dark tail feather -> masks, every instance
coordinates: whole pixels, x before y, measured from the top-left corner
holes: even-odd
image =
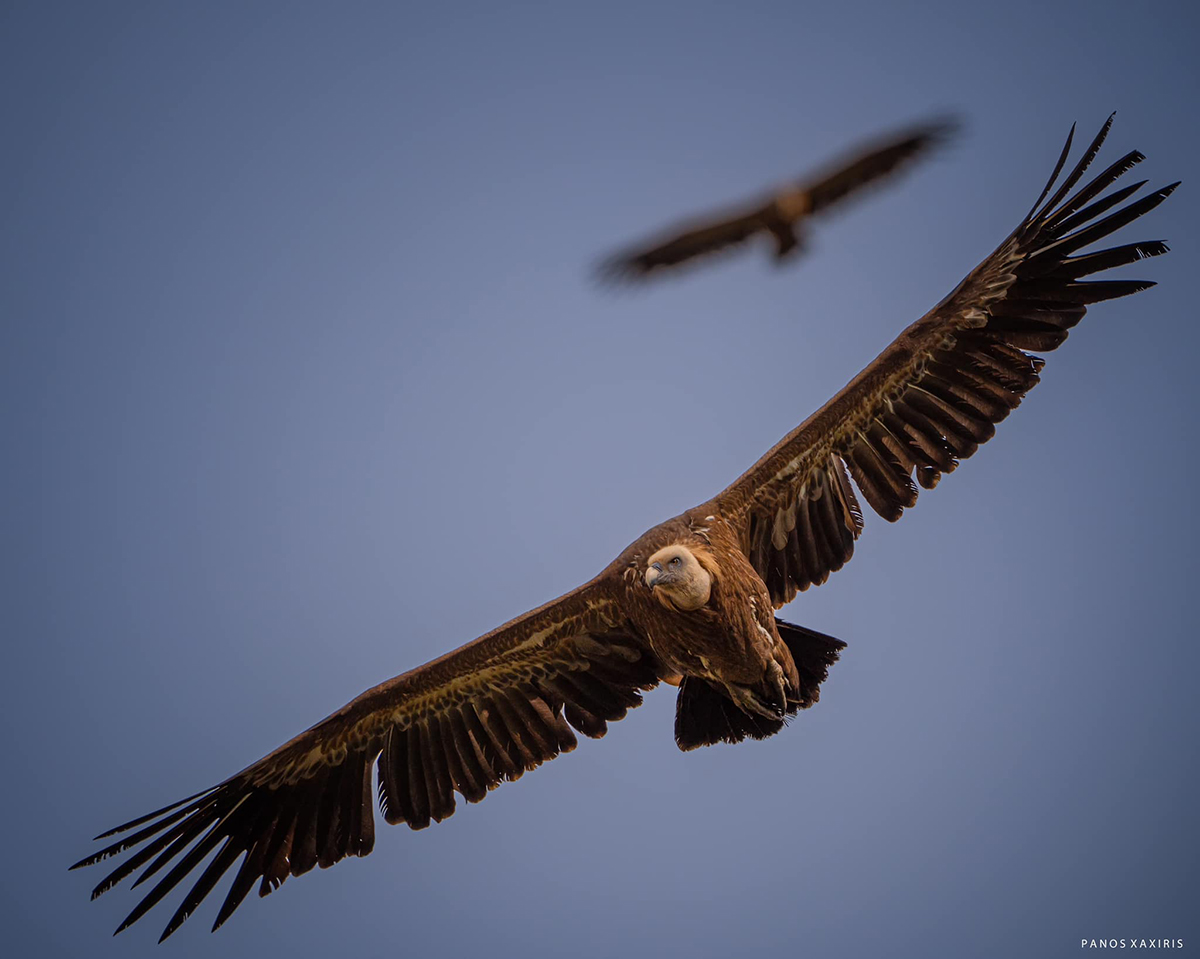
[[[675,739],[680,749],[685,751],[719,742],[736,743],[748,738],[760,740],[779,732],[787,722],[745,713],[721,689],[702,679],[687,677],[681,683],[677,701],[675,725]],[[846,644],[832,637],[810,629],[776,620],[777,630],[792,654],[800,679],[797,701],[789,699],[787,709],[789,716],[819,701],[819,685],[827,678],[829,667],[838,660],[840,652]]]
[[[797,703],[789,702],[789,712],[809,707],[819,700],[819,686],[828,677],[828,670],[839,658],[840,651],[846,647],[845,643],[833,637],[805,627],[792,624],[776,619],[777,630],[791,653],[800,678],[800,697]]]
[[[675,739],[680,749],[684,751],[719,742],[737,743],[748,737],[760,740],[779,732],[785,724],[785,720],[772,720],[763,716],[747,714],[732,702],[724,692],[706,681],[695,677],[687,677],[681,682],[677,702],[675,725]]]

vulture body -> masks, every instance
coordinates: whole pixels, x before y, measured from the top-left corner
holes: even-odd
[[[659,239],[650,240],[608,258],[600,264],[600,276],[612,280],[637,280],[709,254],[735,247],[763,233],[773,240],[775,261],[787,260],[804,248],[804,221],[827,210],[850,195],[894,173],[951,135],[957,125],[951,120],[937,120],[900,131],[861,146],[816,173],[733,210],[708,214],[676,226]]]
[[[118,839],[75,865],[86,866],[125,852],[128,857],[97,885],[94,897],[140,870],[136,884],[160,876],[117,931],[134,922],[212,855],[166,925],[164,939],[186,919],[226,872],[238,865],[213,927],[223,924],[255,885],[264,896],[292,876],[372,851],[376,781],[383,819],[419,829],[453,814],[457,795],[476,803],[501,784],[576,746],[576,732],[596,739],[661,680],[679,685],[674,736],[681,748],[770,736],[799,710],[812,705],[842,642],[775,618],[774,611],[848,562],[863,524],[854,486],[874,511],[891,521],[979,447],[1039,380],[1044,361],[1027,351],[1053,351],[1095,302],[1144,290],[1149,281],[1084,279],[1098,272],[1166,252],[1162,241],[1130,243],[1095,252],[1078,252],[1156,207],[1174,188],[1174,183],[1122,206],[1145,182],[1104,192],[1143,157],[1131,151],[1072,193],[1108,132],[1112,117],[1051,196],[1070,150],[1071,136],[1039,201],[1011,235],[930,312],[910,326],[853,381],[715,498],[646,532],[593,580],[426,665],[381,684],[224,782],[110,831]]]

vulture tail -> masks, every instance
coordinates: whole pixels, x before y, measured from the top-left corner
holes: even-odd
[[[819,700],[819,686],[827,679],[829,667],[838,661],[841,650],[847,647],[845,643],[833,637],[805,627],[792,624],[776,619],[776,626],[780,636],[790,651],[798,671],[800,682],[799,694],[796,702],[788,701],[789,713],[811,706]]]
[[[761,715],[746,713],[733,702],[722,688],[698,677],[685,677],[681,683],[677,701],[675,725],[675,739],[680,749],[685,751],[719,742],[737,743],[747,738],[762,740],[778,732],[786,725],[786,719],[773,720]],[[845,643],[817,631],[776,620],[777,629],[792,655],[800,680],[795,699],[788,697],[787,714],[792,715],[818,701],[820,684],[827,678],[829,667],[837,661]]]

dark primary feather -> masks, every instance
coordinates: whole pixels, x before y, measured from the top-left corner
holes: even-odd
[[[1100,194],[1144,158],[1137,150],[1126,154],[1074,193],[1070,193],[1098,152],[1111,126],[1111,117],[1052,195],[1072,145],[1070,137],[1040,198],[1019,227],[944,300],[905,331],[839,394],[791,433],[706,508],[740,520],[745,549],[778,608],[800,591],[821,583],[849,559],[862,525],[852,493],[842,481],[847,470],[869,506],[891,522],[916,503],[919,488],[929,489],[994,434],[995,428],[1039,381],[1045,361],[1029,352],[1057,349],[1093,303],[1138,292],[1154,284],[1139,280],[1085,280],[1093,274],[1167,252],[1166,244],[1158,240],[1127,243],[1094,252],[1080,252],[1152,210],[1176,188],[1173,183],[1120,207],[1142,183]]]
[[[637,245],[603,260],[598,270],[606,280],[639,279],[655,271],[740,244],[761,231],[783,238],[776,251],[781,256],[796,246],[791,224],[811,214],[823,211],[851,193],[898,170],[905,163],[947,139],[958,126],[952,119],[939,119],[909,128],[862,146],[801,182],[787,187],[773,195],[729,211],[705,214],[667,230],[662,238]]]

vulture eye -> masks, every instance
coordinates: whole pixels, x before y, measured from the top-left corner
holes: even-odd
[[[681,563],[681,559],[678,557],[673,557],[669,562],[669,566],[674,567],[678,567]]]

